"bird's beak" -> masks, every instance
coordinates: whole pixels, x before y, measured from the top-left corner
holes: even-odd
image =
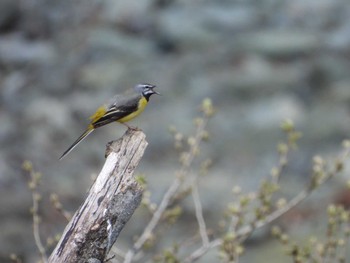
[[[158,92],[153,90],[154,93],[158,95],[162,95]]]

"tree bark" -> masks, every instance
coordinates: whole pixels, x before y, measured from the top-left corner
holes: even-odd
[[[62,236],[56,247],[49,258],[49,262],[53,263],[60,262],[64,263],[77,262],[104,262],[112,246],[118,237],[124,226],[140,203],[142,195],[142,189],[135,180],[133,173],[141,158],[147,145],[145,138],[145,134],[141,131],[129,130],[119,140],[112,142],[107,145],[106,156],[107,158],[103,168],[90,189],[87,198],[66,227]]]

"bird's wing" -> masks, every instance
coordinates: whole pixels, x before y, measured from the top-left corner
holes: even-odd
[[[98,116],[98,118],[92,118],[92,124],[94,128],[98,128],[99,127],[107,124],[111,122],[117,121],[121,119],[130,114],[138,109],[138,105],[141,95],[137,94],[134,95],[129,97],[127,97],[119,96],[114,98],[114,100],[109,106],[105,107],[105,111],[103,115],[102,116]]]

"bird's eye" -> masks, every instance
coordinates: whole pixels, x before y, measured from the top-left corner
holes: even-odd
[[[151,94],[153,91],[149,88],[145,88],[143,92],[145,94]]]

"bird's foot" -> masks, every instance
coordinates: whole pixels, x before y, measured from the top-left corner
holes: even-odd
[[[121,123],[128,127],[128,130],[136,131],[140,131],[142,130],[137,127],[131,126],[125,123]]]

